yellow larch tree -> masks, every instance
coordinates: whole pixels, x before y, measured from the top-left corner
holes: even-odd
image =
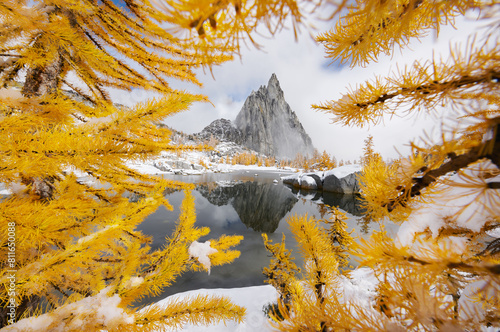
[[[371,161],[372,162],[376,162],[377,161],[373,159],[382,159],[381,155],[379,153],[375,152],[374,147],[373,136],[369,135],[365,140],[364,142],[363,155],[361,159],[361,164],[365,166],[369,165]]]
[[[430,30],[439,33],[440,25],[453,23],[455,18],[474,9],[483,26],[480,34],[462,46],[451,46],[449,58],[418,62],[386,78],[377,77],[349,91],[338,100],[315,105],[316,109],[331,114],[334,123],[350,126],[377,125],[387,115],[408,116],[416,113],[447,114],[440,141],[429,137],[421,143],[409,142],[412,150],[409,156],[401,156],[396,163],[386,164],[379,158],[369,158],[360,179],[364,206],[372,220],[391,220],[401,225],[396,238],[391,238],[384,229],[377,231],[367,240],[360,239],[356,248],[361,266],[368,267],[379,282],[369,303],[359,304],[355,299],[347,297],[342,288],[344,276],[337,272],[338,260],[326,243],[328,239],[315,228],[313,220],[298,217],[290,223],[305,258],[306,280],[293,282],[287,307],[281,306],[281,317],[272,315],[275,326],[282,331],[465,331],[500,329],[500,241],[487,235],[500,228],[500,71],[499,3],[495,1],[360,0],[355,2],[330,31],[319,35],[316,40],[324,45],[328,57],[348,63],[352,66],[365,65],[377,60],[381,53],[390,55],[396,47],[405,47],[412,38],[421,36]]]
[[[324,150],[320,158],[320,170],[326,170],[331,169],[337,167],[335,159],[335,157],[330,157],[326,150]]]
[[[170,115],[187,110],[193,102],[208,101],[203,96],[173,89],[170,84],[173,79],[198,84],[195,69],[210,68],[231,59],[238,50],[241,37],[252,35],[260,24],[273,33],[290,17],[296,27],[302,23],[304,12],[295,1],[261,1],[81,0],[4,0],[0,4],[0,182],[13,193],[0,201],[1,324],[6,330],[47,331],[146,331],[180,326],[188,322],[196,324],[243,319],[244,309],[218,297],[200,297],[162,307],[154,306],[139,312],[133,303],[144,297],[157,294],[187,270],[206,270],[211,267],[201,263],[190,248],[210,230],[195,227],[195,211],[191,185],[140,174],[127,166],[126,162],[147,160],[165,150],[179,151],[188,147],[170,144],[170,131],[159,123]],[[185,197],[176,229],[161,249],[151,250],[150,239],[137,230],[137,225],[161,205],[172,208],[164,197],[165,188],[185,190]],[[231,235],[203,243],[212,265],[226,264],[240,254],[232,249],[242,238]],[[130,108],[119,107],[111,101],[110,88],[126,92],[137,88],[154,92],[158,97]],[[311,2],[320,6],[321,0]],[[129,199],[132,194],[138,201]],[[21,89],[16,89],[20,79]]]
[[[300,253],[304,259],[304,266],[301,277],[291,257],[291,252],[285,248],[284,242],[272,245],[264,234],[266,247],[271,253],[273,258],[269,268],[264,268],[264,274],[269,278],[268,282],[276,288],[280,294],[277,305],[274,310],[269,310],[268,314],[274,327],[282,331],[323,331],[338,330],[339,327],[346,328],[345,321],[350,319],[338,315],[343,309],[341,290],[338,285],[341,280],[339,272],[339,265],[346,266],[346,254],[350,249],[352,239],[346,230],[345,219],[345,214],[335,208],[331,212],[330,227],[325,229],[320,225],[319,220],[307,215],[301,216],[294,215],[287,220],[290,228],[297,241]],[[344,236],[342,240],[337,239],[339,235]]]
[[[272,308],[267,312],[271,315],[280,315],[279,311],[287,311],[289,307],[293,290],[293,286],[297,279],[296,274],[300,272],[300,270],[294,262],[294,259],[291,255],[291,250],[285,248],[285,236],[283,233],[281,243],[272,244],[272,241],[268,238],[267,234],[263,233],[264,244],[266,248],[272,256],[272,259],[269,266],[263,269],[263,273],[267,278],[265,281],[273,286],[277,290],[279,297],[278,308]]]

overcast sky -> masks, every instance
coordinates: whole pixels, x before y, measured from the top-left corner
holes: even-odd
[[[319,45],[305,32],[300,35],[296,43],[292,31],[284,31],[272,38],[256,38],[263,47],[261,51],[251,46],[242,50],[242,57],[212,69],[215,80],[209,72],[205,74],[200,71],[199,80],[205,85],[200,89],[193,85],[172,84],[178,87],[207,95],[215,106],[203,103],[195,104],[191,110],[167,119],[165,123],[176,129],[189,133],[198,132],[217,118],[235,119],[247,96],[262,85],[266,85],[272,73],[276,73],[287,101],[312,139],[314,146],[321,151],[325,150],[340,160],[356,160],[362,155],[363,142],[370,133],[374,136],[375,149],[386,158],[398,157],[398,151],[404,155],[409,151],[408,142],[423,135],[423,129],[430,133],[431,127],[440,120],[427,117],[395,118],[375,127],[361,129],[331,124],[330,116],[311,109],[310,104],[340,98],[347,89],[379,75],[384,76],[417,60],[431,59],[433,54],[447,56],[450,44],[457,42],[464,42],[478,24],[468,19],[462,18],[457,20],[456,30],[449,26],[443,27],[438,38],[433,33],[419,41],[414,39],[408,48],[401,50],[397,49],[392,56],[381,57],[377,63],[373,63],[364,68],[339,67],[324,56],[323,48]],[[122,103],[130,105],[145,98],[149,95],[139,89],[127,94],[120,93],[119,98]],[[322,25],[326,30],[329,25]]]

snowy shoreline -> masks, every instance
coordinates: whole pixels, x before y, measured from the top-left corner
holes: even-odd
[[[256,331],[263,332],[274,331],[269,321],[264,312],[264,308],[270,304],[276,303],[279,295],[275,289],[269,285],[263,285],[261,286],[255,286],[236,288],[199,289],[175,294],[157,302],[153,305],[166,305],[171,302],[187,300],[190,297],[194,297],[198,295],[222,296],[230,298],[233,303],[246,308],[246,315],[244,321],[239,324],[232,321],[225,323],[221,323],[210,325],[196,325],[186,324],[181,328],[176,331],[193,332],[249,332]],[[339,286],[342,290],[344,302],[350,301],[367,307],[371,305],[375,295],[375,289],[378,283],[371,269],[367,268],[360,268],[350,272],[350,278],[341,275],[339,279]]]

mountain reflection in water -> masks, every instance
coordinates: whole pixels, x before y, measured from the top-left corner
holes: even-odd
[[[284,187],[268,183],[248,182],[242,182],[229,186],[219,186],[210,189],[208,185],[199,185],[196,190],[212,204],[217,206],[221,206],[230,204],[234,209],[243,223],[257,232],[274,233],[278,227],[280,222],[284,217],[293,207],[298,200],[291,192]]]
[[[325,211],[323,202],[328,205],[337,206],[346,211],[349,218],[347,222],[349,229],[360,229],[358,222],[362,214],[355,196],[329,194],[323,195],[313,192],[294,192],[283,185],[272,183],[273,178],[265,178],[261,175],[253,180],[243,182],[240,177],[229,180],[198,183],[193,193],[195,200],[197,227],[209,227],[211,231],[209,235],[200,239],[202,241],[218,238],[222,235],[241,235],[245,238],[235,249],[241,251],[241,256],[232,263],[212,268],[210,276],[202,272],[188,272],[179,277],[174,284],[157,297],[145,299],[141,304],[148,304],[175,293],[202,288],[226,288],[262,285],[264,280],[262,269],[269,265],[270,257],[264,246],[261,233],[268,233],[269,238],[275,242],[280,242],[284,233],[286,237],[286,246],[293,251],[298,266],[302,266],[302,259],[297,249],[297,244],[288,226],[286,219],[292,215],[307,215],[320,219]],[[181,191],[165,194],[170,204],[175,208],[171,212],[162,206],[138,227],[144,234],[152,237],[153,241],[151,245],[154,250],[165,245],[165,238],[171,236],[180,213],[180,207],[185,194]]]

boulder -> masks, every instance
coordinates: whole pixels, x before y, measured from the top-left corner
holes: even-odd
[[[168,167],[170,167],[174,169],[188,169],[188,170],[192,169],[192,164],[184,161],[178,160],[168,160],[163,163]]]
[[[155,167],[162,171],[168,172],[172,171],[172,169],[169,165],[162,162],[163,161],[157,161],[159,162],[154,162],[153,165]]]
[[[354,172],[340,179],[340,184],[344,194],[356,194],[360,192],[360,187],[358,179],[358,176],[362,173],[360,172]]]
[[[318,188],[317,183],[315,179],[309,175],[303,175],[300,180],[300,188],[306,190],[318,190]]]
[[[323,190],[323,182],[319,175],[313,173],[311,174],[305,174],[308,176],[314,179],[316,183],[317,190]]]
[[[333,174],[327,174],[324,179],[323,182],[323,191],[329,192],[340,193],[344,193],[341,183],[341,181]]]
[[[293,183],[294,176],[284,176],[286,177],[282,177],[282,180],[284,184],[292,185]]]
[[[334,172],[329,172],[324,173],[324,179],[321,178],[322,173],[316,173],[296,174],[288,176],[282,178],[283,184],[288,185],[294,188],[298,188],[306,190],[311,190],[343,194],[360,194],[360,187],[358,177],[361,173],[360,171],[351,173],[339,179]],[[339,173],[343,175],[345,174]]]
[[[195,164],[191,164],[191,166],[194,170],[201,171],[205,169],[202,165]]]

